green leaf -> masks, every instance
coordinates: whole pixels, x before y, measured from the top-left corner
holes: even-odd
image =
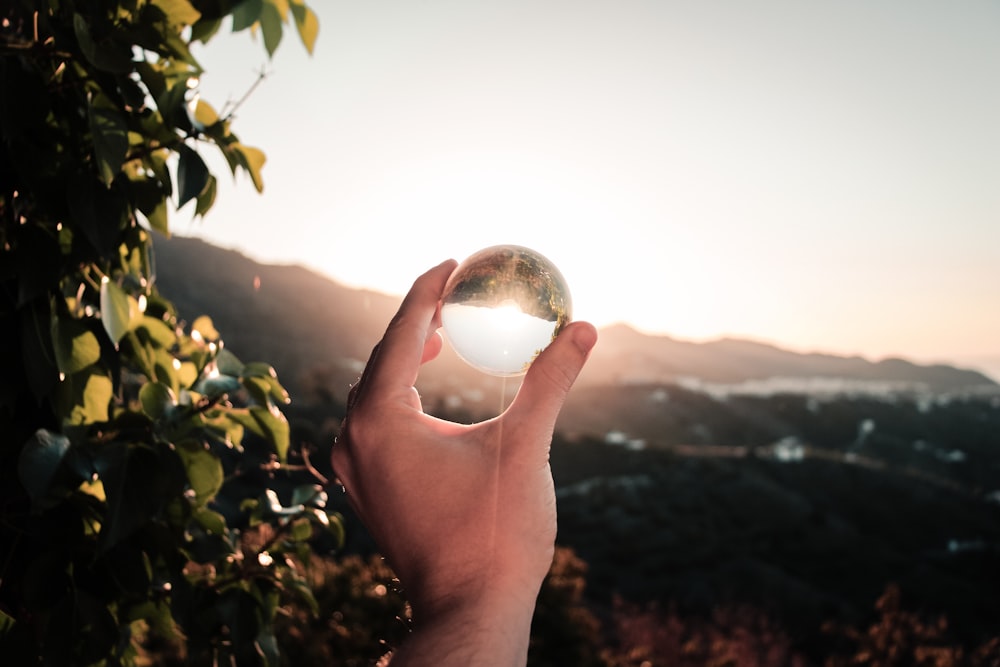
[[[201,339],[210,342],[214,342],[219,340],[221,336],[209,316],[203,315],[195,319],[192,325],[192,332],[196,332]]]
[[[254,406],[248,409],[251,415],[257,423],[262,433],[273,445],[280,462],[285,463],[290,443],[290,430],[288,422],[284,415],[276,409],[270,409],[259,406]]]
[[[144,166],[153,172],[164,196],[168,196],[172,194],[172,182],[167,161],[172,156],[170,151],[166,149],[161,149],[148,154],[143,161]]]
[[[249,362],[244,365],[243,374],[248,377],[273,378],[277,377],[276,371],[274,369],[271,365],[264,362]]]
[[[179,636],[179,630],[170,610],[169,600],[165,599],[146,600],[134,605],[129,605],[128,610],[125,616],[126,620],[131,621],[142,619],[146,621],[153,632],[160,637],[171,639]]]
[[[290,403],[290,398],[288,393],[275,377],[263,376],[255,376],[244,373],[242,380],[244,386],[255,402],[261,405],[268,405],[272,402],[279,405],[285,405]]]
[[[59,398],[57,402],[62,408],[61,412],[65,415],[63,425],[83,425],[108,421],[110,404],[113,397],[113,384],[107,372],[97,366],[92,366],[87,369],[69,376],[59,385]]]
[[[265,0],[265,4],[273,7],[278,14],[282,22],[287,22],[289,10],[289,0]]]
[[[153,420],[162,419],[177,404],[176,397],[170,387],[160,382],[147,382],[139,389],[139,399],[143,412]]]
[[[344,527],[343,518],[341,514],[337,513],[331,513],[327,515],[329,521],[327,525],[329,531],[334,537],[338,549],[343,547],[346,539],[346,531]]]
[[[88,114],[97,165],[98,174],[104,185],[109,186],[121,170],[129,147],[126,121],[103,95],[93,95],[88,103]]]
[[[290,5],[297,29],[301,40],[310,55],[313,55],[315,42],[317,38],[319,29],[319,22],[316,14],[300,0],[291,0]]]
[[[116,43],[110,39],[106,39],[99,42],[95,41],[91,33],[90,27],[83,16],[78,13],[73,15],[73,24],[74,32],[81,50],[88,61],[99,69],[120,74],[130,71],[132,64],[131,51],[126,44]]]
[[[204,216],[213,206],[216,198],[217,190],[217,182],[216,177],[210,174],[205,188],[199,195],[197,199],[195,214],[197,216]]]
[[[227,447],[242,451],[242,441],[244,436],[245,428],[237,419],[230,419],[231,409],[217,411],[213,416],[203,413],[201,417],[206,437],[211,439]]]
[[[198,370],[194,363],[190,361],[181,361],[176,374],[177,380],[182,387],[189,388],[195,383],[198,377]],[[181,391],[182,395],[186,392]]]
[[[199,154],[188,146],[181,144],[178,148],[179,157],[177,171],[177,176],[179,192],[178,209],[182,208],[186,203],[199,196],[207,186],[210,174],[207,166]]]
[[[168,22],[171,26],[188,26],[192,25],[200,19],[201,13],[187,0],[152,0],[152,4],[158,7],[163,11],[167,18]]]
[[[59,371],[65,375],[71,375],[97,362],[100,358],[100,344],[96,335],[77,319],[67,316],[56,316],[52,318],[51,333],[55,356]]]
[[[161,168],[166,166],[156,157],[142,161],[131,161],[125,165],[124,170],[129,180],[129,192],[133,208],[145,218],[146,226],[151,229],[155,229],[169,237],[167,210],[166,203],[173,190],[169,173],[163,174]]]
[[[189,49],[189,43],[185,39],[182,34],[176,33],[170,33],[165,36],[165,44],[169,50],[179,61],[190,65],[193,69],[192,73],[196,73],[200,74],[204,71]]]
[[[289,536],[291,540],[300,542],[305,541],[311,538],[313,533],[313,526],[309,519],[304,517],[300,517],[292,522],[290,529]]]
[[[207,128],[212,126],[219,122],[219,118],[218,114],[212,106],[199,98],[196,105],[194,113],[194,121],[202,128]]]
[[[189,91],[186,80],[174,80],[156,100],[158,108],[165,123],[169,126],[180,128],[186,131],[189,127],[189,122],[187,114],[187,104],[186,97]]]
[[[140,61],[135,64],[135,69],[138,74],[153,98],[158,100],[165,92],[167,83],[163,72],[163,68],[161,62]]]
[[[158,347],[170,349],[177,341],[177,336],[173,329],[162,320],[143,314],[136,327],[138,332],[143,332],[146,339]]]
[[[220,350],[216,358],[216,364],[220,373],[237,377],[243,374],[244,365],[234,354],[225,348]]]
[[[153,350],[154,379],[168,385],[176,396],[180,394],[181,388],[176,366],[177,359],[166,350],[160,348]]]
[[[105,520],[101,527],[99,542],[103,552],[127,537],[159,513],[167,501],[181,493],[186,481],[186,474],[176,455],[165,448],[154,448],[144,445],[114,442],[100,448],[96,462],[100,476],[103,482],[108,504]]]
[[[191,38],[192,42],[199,41],[206,45],[220,28],[222,24],[221,18],[208,20],[202,18],[192,27]]]
[[[274,368],[268,364],[260,362],[249,362],[244,367],[242,374],[246,386],[248,390],[260,404],[265,405],[271,400],[277,404],[282,405],[290,403],[289,394],[279,382]]]
[[[232,153],[236,155],[239,163],[250,175],[256,189],[259,193],[263,191],[263,182],[261,172],[266,160],[265,154],[258,149],[236,142],[231,147]]]
[[[155,366],[157,349],[154,345],[140,344],[132,346],[133,362],[143,374],[150,378],[156,379],[156,371]]]
[[[241,386],[239,379],[228,375],[218,375],[204,378],[195,385],[195,391],[204,395],[210,398],[214,398],[224,394],[231,393],[237,391]]]
[[[326,492],[318,485],[299,485],[293,491],[291,502],[296,505],[312,505],[320,508],[324,507],[328,498]]]
[[[226,414],[232,421],[242,425],[258,435],[270,441],[279,460],[284,463],[291,440],[291,436],[288,425],[288,421],[283,414],[276,409],[271,410],[267,408],[256,405],[249,408],[236,409],[228,410]]]
[[[232,13],[232,32],[239,32],[253,26],[258,22],[263,6],[263,0],[245,0],[237,4]]]
[[[115,283],[105,279],[101,284],[100,299],[101,321],[112,342],[117,345],[129,330],[131,322],[130,302],[127,294]]]
[[[227,529],[225,518],[219,513],[204,507],[201,507],[193,513],[192,518],[209,534],[225,536]]]
[[[253,401],[257,404],[265,406],[269,404],[268,396],[269,386],[265,379],[250,377],[245,377],[241,379],[242,385],[247,391]]]
[[[199,443],[185,442],[177,445],[176,449],[185,468],[190,486],[195,494],[195,503],[196,507],[202,507],[212,500],[221,488],[224,480],[224,472],[222,464],[219,458]]]
[[[165,197],[158,201],[152,210],[144,212],[150,228],[160,232],[166,236],[170,236],[168,217],[168,211]]]
[[[34,506],[39,507],[48,505],[50,490],[60,465],[71,444],[69,439],[63,435],[40,428],[24,445],[18,463],[18,476]]]
[[[273,2],[266,1],[263,5],[260,16],[260,24],[264,42],[265,48],[269,56],[273,56],[281,41],[283,34],[282,18],[280,12]]]

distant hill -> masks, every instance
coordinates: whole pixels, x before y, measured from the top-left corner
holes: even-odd
[[[191,320],[202,314],[210,314],[230,350],[246,360],[266,360],[273,364],[291,393],[307,398],[310,391],[322,391],[344,397],[398,305],[401,297],[348,288],[300,266],[265,265],[195,238],[156,238],[157,286],[177,306],[182,317]],[[996,383],[981,373],[942,365],[919,365],[898,358],[878,361],[824,354],[802,354],[751,341],[727,339],[703,343],[686,342],[666,336],[647,336],[623,324],[602,329],[600,341],[578,384],[583,388],[674,383],[709,391],[738,388],[747,391],[766,389],[830,390],[835,389],[910,389],[937,393],[997,387]],[[421,372],[420,388],[427,401],[440,401],[475,413],[495,411],[501,382],[476,372],[463,365],[447,347],[443,355]]]
[[[847,357],[817,353],[796,353],[758,342],[728,338],[702,343],[680,341],[667,336],[651,336],[643,334],[622,323],[603,329],[601,337],[601,351],[588,366],[588,371],[598,383],[639,384],[670,381],[708,387],[719,385],[747,385],[764,386],[767,380],[775,387],[832,388],[839,386],[860,388],[867,383],[873,387],[921,390],[936,392],[963,390],[979,387],[997,386],[995,382],[980,372],[943,365],[921,365],[895,358],[873,362],[857,356]]]
[[[246,361],[266,361],[275,366],[283,383],[290,389],[305,390],[317,374],[323,375],[332,385],[344,388],[355,380],[398,305],[399,299],[369,291],[350,289],[302,267],[259,264],[236,251],[220,248],[198,239],[173,236],[170,240],[159,237],[155,238],[156,278],[158,289],[175,304],[181,317],[191,322],[203,313],[211,316],[228,349]]]

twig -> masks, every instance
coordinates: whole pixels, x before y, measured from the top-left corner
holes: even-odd
[[[226,119],[231,120],[234,114],[248,99],[255,90],[268,75],[268,74],[262,67],[258,74],[257,78],[240,99],[233,103],[227,102],[226,106],[220,115]]]
[[[309,456],[309,448],[303,447],[300,451],[304,464],[306,470],[316,477],[324,486],[329,484],[329,480],[312,465]]]

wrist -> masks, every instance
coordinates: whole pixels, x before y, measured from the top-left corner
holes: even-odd
[[[486,664],[507,667],[518,667],[526,664],[531,624],[538,592],[537,586],[529,595],[524,589],[491,589],[484,586],[461,589],[446,596],[422,599],[411,603],[413,615],[412,632],[392,658],[392,667],[416,667],[427,665],[446,667],[453,665]]]

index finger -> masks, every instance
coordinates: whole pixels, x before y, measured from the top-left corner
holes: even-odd
[[[396,389],[409,390],[415,384],[427,340],[438,328],[435,322],[438,303],[448,279],[457,265],[456,260],[446,260],[417,278],[394,317],[390,322],[366,373],[369,386],[366,390],[379,392]]]

